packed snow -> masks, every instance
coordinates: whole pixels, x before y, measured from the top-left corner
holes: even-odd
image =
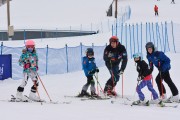
[[[121,120],[149,120],[156,119],[169,120],[171,119],[176,120],[180,120],[180,110],[179,106],[176,108],[167,107],[163,108],[154,106],[147,107],[139,106],[133,106],[121,104],[111,104],[111,100],[120,101],[121,103],[127,101],[126,96],[136,101],[138,98],[137,93],[134,92],[137,84],[137,75],[135,63],[132,59],[129,59],[124,74],[124,98],[113,98],[108,100],[90,101],[82,101],[78,98],[66,98],[63,96],[75,96],[81,91],[82,87],[86,82],[86,78],[83,71],[79,71],[71,73],[63,74],[40,76],[50,96],[53,101],[59,101],[59,104],[53,104],[43,103],[43,106],[39,103],[13,103],[7,102],[11,96],[16,94],[17,87],[21,84],[21,80],[16,80],[8,79],[0,82],[0,118],[3,120],[10,120],[15,119],[22,120],[26,119],[27,120],[73,120],[71,119],[80,120]],[[88,15],[94,15],[98,19],[102,19],[105,15],[103,12],[107,10],[112,0],[106,0],[106,2],[102,2],[102,0],[93,0],[89,1],[79,0],[63,0],[63,2],[56,0],[50,2],[46,0],[13,0],[12,4],[19,14],[13,15],[12,19],[19,19],[20,21],[13,20],[15,25],[21,27],[28,27],[25,25],[36,27],[39,25],[52,27],[57,26],[61,20],[63,25],[76,24],[81,24],[84,22],[96,22],[95,20],[91,20],[92,16],[86,16],[84,8],[89,8],[89,12]],[[119,4],[123,6],[130,5],[132,12],[131,18],[127,23],[146,22],[155,22],[168,21],[172,20],[178,24],[180,20],[180,15],[176,13],[180,8],[180,2],[175,0],[176,4],[170,4],[171,0],[163,0],[159,1],[153,0],[119,0]],[[86,45],[89,45],[93,43],[96,45],[105,45],[112,33],[100,33],[102,34],[87,36],[52,39],[42,39],[36,40],[36,47],[45,47],[47,44],[51,47],[57,48],[62,47],[67,43],[70,46],[77,46],[81,42]],[[179,53],[166,53],[171,60],[171,71],[170,69],[171,76],[178,89],[180,90],[180,83],[178,73],[180,55]],[[98,80],[103,88],[110,75],[106,67],[101,67],[98,76]],[[56,11],[57,6],[64,13],[62,18],[57,16],[55,21],[56,14],[62,14],[59,12],[45,16],[41,16],[37,15],[47,8]],[[24,46],[24,41],[6,41],[8,42],[3,42],[5,46],[17,47]],[[47,101],[50,101],[40,83],[39,92],[41,98]],[[122,75],[121,78],[117,85],[116,90],[119,95],[122,96]],[[24,94],[28,96],[32,85],[32,81],[29,79],[27,86],[25,88]],[[153,8],[156,3],[159,7],[160,13],[160,17],[155,17],[154,14]],[[147,99],[151,99],[151,95],[147,88],[144,88],[143,91]],[[154,87],[157,92],[157,86],[155,82],[155,78],[158,73],[156,68],[153,73]],[[171,94],[170,89],[165,82],[168,98]],[[71,11],[82,12],[82,14],[76,15]],[[0,25],[6,26],[6,22],[2,23],[0,21]],[[47,22],[40,20],[48,18]],[[33,11],[38,11],[37,14],[33,14]],[[35,19],[40,19],[36,24]],[[93,4],[97,8],[93,10]],[[63,102],[67,102],[70,104],[63,104]],[[0,10],[5,9],[4,5]],[[147,60],[144,54],[144,60],[147,61]],[[53,16],[53,20],[49,19]],[[19,6],[18,9],[14,6]],[[95,5],[96,1],[98,5]],[[19,17],[22,17],[21,21]],[[57,2],[58,4],[54,7]],[[173,104],[180,105],[175,103]]]

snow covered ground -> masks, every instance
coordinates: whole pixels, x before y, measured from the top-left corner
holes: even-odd
[[[82,86],[86,83],[86,78],[84,75],[83,71],[79,71],[71,73],[55,75],[40,76],[44,84],[48,91],[50,96],[53,101],[66,102],[72,102],[69,104],[45,104],[41,105],[40,103],[12,103],[1,101],[10,99],[10,95],[16,93],[17,87],[21,84],[21,80],[16,80],[9,79],[4,81],[0,81],[0,119],[5,120],[10,120],[15,119],[22,120],[26,119],[27,120],[61,120],[85,120],[117,120],[121,119],[132,120],[148,120],[157,119],[168,120],[172,119],[175,120],[179,120],[180,116],[180,107],[176,108],[162,108],[153,106],[151,107],[142,107],[119,104],[111,104],[110,100],[125,101],[119,98],[101,101],[80,101],[80,99],[70,98],[65,98],[64,95],[74,95],[78,94],[81,90]],[[179,23],[180,16],[176,12],[172,12],[180,10],[180,5],[178,0],[176,5],[170,4],[171,0],[155,1],[157,0],[126,0],[119,0],[124,5],[129,5],[132,9],[132,18],[127,22],[132,22],[161,21],[172,20],[175,22]],[[104,33],[104,34],[81,37],[61,38],[57,39],[41,40],[36,40],[37,47],[44,47],[48,44],[50,44],[50,47],[63,47],[66,42],[70,46],[74,46],[78,45],[82,42],[87,45],[93,43],[100,45],[107,43],[108,39],[111,35],[111,33]],[[132,99],[138,99],[137,94],[134,94],[135,92],[137,73],[135,69],[135,65],[132,59],[129,59],[127,67],[124,74],[124,96],[130,97]],[[179,62],[180,58],[180,54],[170,53],[166,53],[171,59],[172,70],[170,70],[171,76],[174,82],[180,91],[180,83],[178,74],[179,72],[177,71],[180,66]],[[110,76],[108,71],[105,67],[101,67],[99,75],[99,82],[103,88],[107,80]],[[9,46],[23,46],[25,42],[21,41],[9,41],[4,43],[4,45]],[[160,17],[154,17],[153,8],[154,4],[159,5],[160,13]],[[40,84],[39,90],[41,98],[47,101],[49,100],[43,89],[42,85]],[[28,84],[25,88],[24,94],[28,95],[32,84],[31,80],[29,79]],[[146,95],[146,99],[151,99],[151,95],[147,88],[144,88],[143,91]],[[121,95],[121,79],[116,88],[117,93]],[[165,84],[168,96],[172,95],[171,94],[169,87]],[[156,68],[153,73],[154,79],[157,74]],[[78,0],[77,3],[79,4],[84,3],[83,0]],[[154,87],[157,92],[157,87],[154,80]],[[89,5],[94,3],[89,1]],[[30,25],[34,23],[34,25],[37,23],[32,22]],[[71,19],[75,19],[73,15]],[[172,8],[167,10],[170,6]],[[97,12],[94,10],[94,14]],[[143,58],[147,61],[145,57]]]

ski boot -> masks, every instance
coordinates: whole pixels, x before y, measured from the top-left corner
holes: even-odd
[[[29,99],[22,94],[24,92],[21,92],[17,91],[16,95],[16,99],[15,97],[14,102],[29,102]],[[12,98],[11,100],[13,100]]]
[[[76,96],[79,97],[91,97],[91,95],[86,91],[82,90],[80,94]]]
[[[44,100],[41,100],[37,95],[36,97],[36,92],[32,92],[32,90],[29,95],[29,99],[36,102],[42,102]]]
[[[98,98],[100,97],[94,92],[91,92],[91,97]]]
[[[135,101],[131,104],[134,105],[145,106],[149,106],[150,105],[149,101],[143,100],[144,101],[140,100],[136,100],[138,101]]]

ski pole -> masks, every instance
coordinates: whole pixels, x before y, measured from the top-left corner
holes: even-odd
[[[114,84],[115,80],[114,82],[114,76],[112,68],[112,63],[110,59],[111,69],[111,74],[113,86],[112,85],[114,93],[115,91],[115,82]]]
[[[122,73],[122,99],[123,97],[124,93],[123,95],[124,92],[123,89],[124,91],[124,78]]]
[[[162,78],[162,74],[160,70],[159,69],[160,80],[161,84],[161,88],[162,98],[161,96],[162,100],[164,96],[163,89],[163,83],[161,82],[163,82]],[[159,68],[160,66],[160,61],[159,63]]]
[[[97,82],[100,87],[100,88],[104,95],[105,95],[105,94],[101,86],[101,85],[98,80],[98,76],[94,75]],[[97,73],[97,75],[98,75],[98,74]]]
[[[139,81],[138,81],[136,86],[133,98],[133,102],[134,101],[137,90],[138,84],[139,86]]]
[[[99,96],[99,92],[98,83],[98,74],[96,73],[97,78],[96,83],[97,81],[97,90]]]
[[[37,72],[37,75],[45,91],[51,103],[51,101],[52,101],[44,85],[41,79],[38,74]]]
[[[40,99],[41,99],[40,96],[36,83],[36,81],[34,81],[34,85],[39,98]],[[41,100],[41,104],[42,106],[42,102]]]
[[[153,77],[152,75],[152,86],[154,86],[154,82]],[[152,99],[152,92],[151,94],[151,101]]]

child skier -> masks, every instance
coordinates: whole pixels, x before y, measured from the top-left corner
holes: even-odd
[[[149,91],[151,91],[151,92],[153,96],[153,100],[150,101],[151,104],[156,104],[160,102],[158,98],[158,94],[157,93],[153,88],[151,81],[152,75],[151,76],[152,70],[148,68],[148,64],[143,60],[142,61],[140,53],[137,53],[133,55],[134,60],[137,64],[138,77],[137,79],[138,83],[140,82],[139,86],[138,84],[136,90],[138,94],[139,98],[139,100],[132,103],[135,105],[143,105],[147,104],[147,100],[146,102],[145,97],[141,90],[143,88],[146,86],[148,87]]]
[[[84,72],[87,78],[87,82],[83,87],[81,93],[77,96],[80,97],[86,96],[88,97],[92,96],[93,97],[98,97],[98,95],[96,93],[95,86],[95,82],[93,78],[93,74],[94,76],[95,72],[99,72],[99,70],[96,65],[94,56],[94,52],[92,48],[87,48],[86,52],[86,56],[83,57],[83,64],[82,62]],[[90,84],[91,86],[91,96],[87,91],[87,90]]]
[[[33,82],[33,86],[31,87],[31,91],[29,95],[29,99],[36,101],[40,101],[40,98],[36,96],[36,92],[38,85],[37,71],[38,69],[38,56],[36,52],[35,45],[34,41],[32,40],[28,40],[27,42],[26,40],[25,46],[26,48],[22,50],[22,53],[19,60],[19,65],[23,67],[23,69],[24,79],[23,79],[21,84],[17,89],[16,97],[16,101],[28,101],[28,98],[26,97],[22,94],[24,90],[24,88],[26,85],[28,81],[28,78],[31,78]]]

